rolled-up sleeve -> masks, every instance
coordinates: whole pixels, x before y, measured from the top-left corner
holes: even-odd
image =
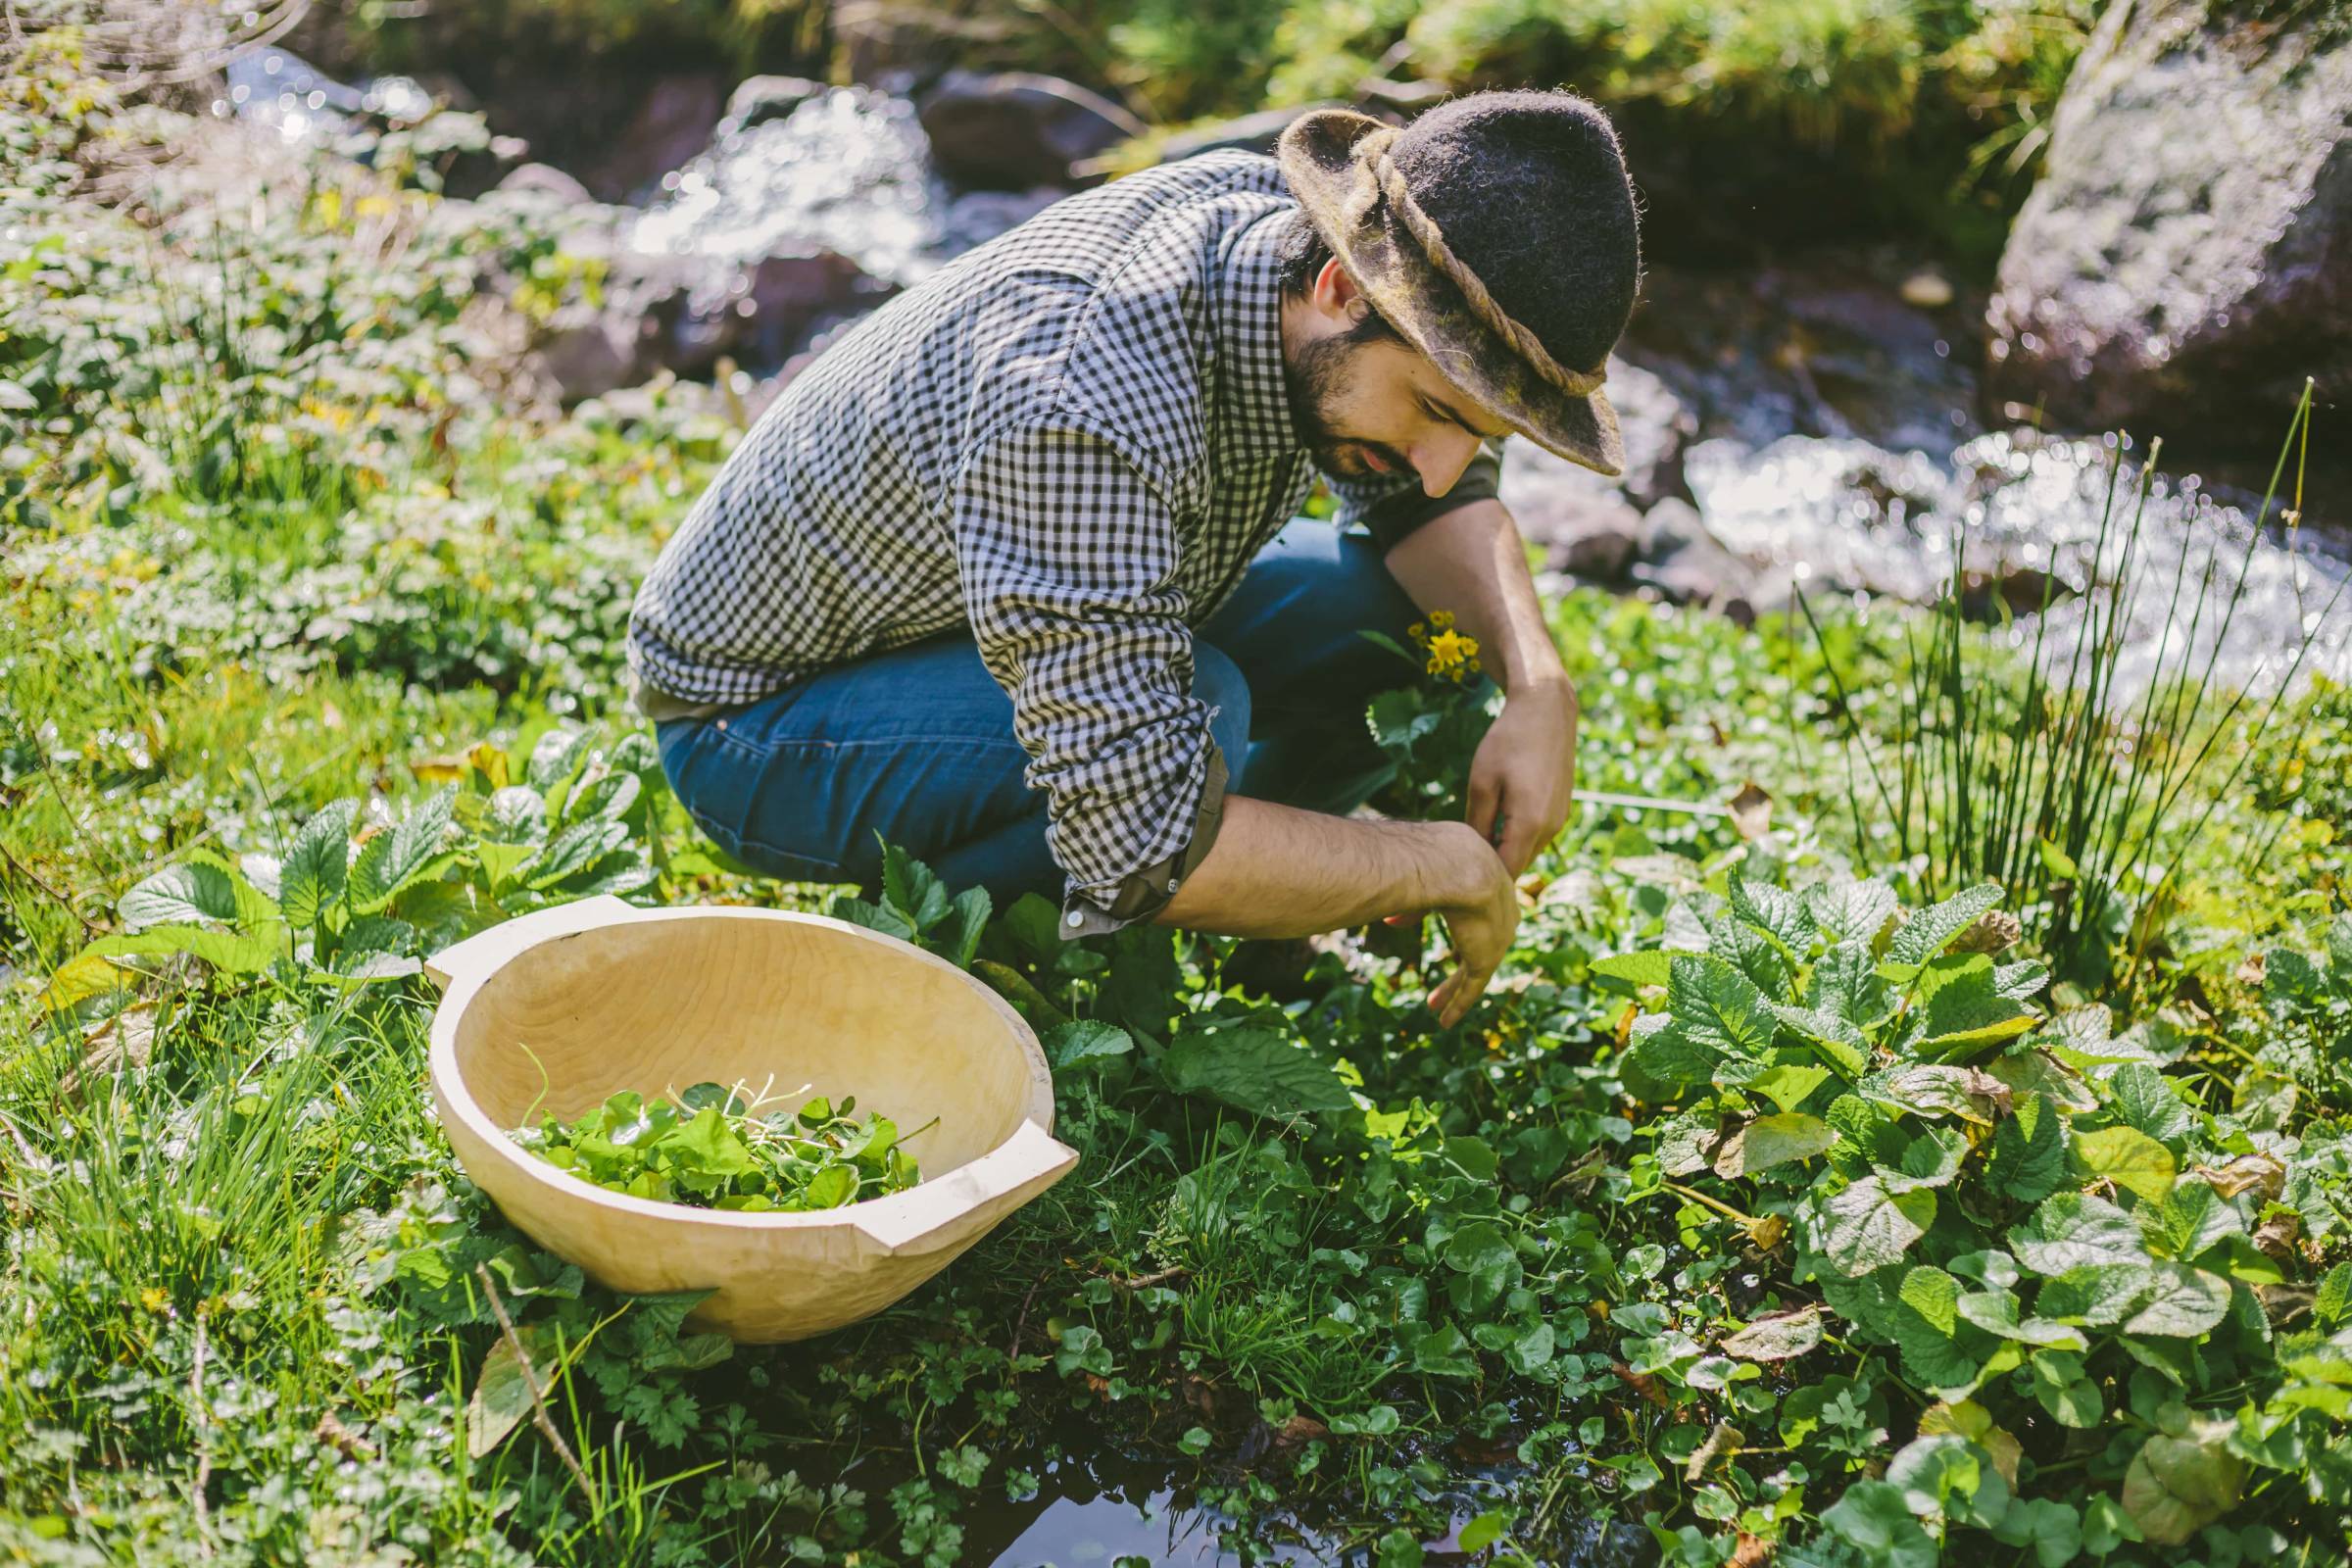
[[[1317,469],[1339,503],[1334,521],[1343,528],[1361,522],[1384,553],[1430,520],[1459,508],[1497,496],[1499,481],[1498,441],[1483,448],[1444,497],[1429,497],[1416,476],[1407,474],[1362,479],[1341,476]]]
[[[951,503],[963,598],[983,662],[1013,702],[1015,736],[1030,757],[1026,781],[1048,797],[1048,847],[1067,878],[1062,923],[1065,937],[1111,929],[1154,914],[1204,852],[1218,819],[1225,769],[1209,728],[1213,710],[1193,695],[1193,650],[1178,574],[1179,541],[1172,509],[1151,479],[1099,435],[1079,427],[1026,427],[1000,433],[976,449],[956,476]]]

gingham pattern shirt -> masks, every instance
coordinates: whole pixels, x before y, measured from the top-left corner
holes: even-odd
[[[658,716],[756,702],[808,673],[965,625],[1012,705],[1029,785],[1049,796],[1049,847],[1067,876],[1066,926],[1100,930],[1150,913],[1167,895],[1138,880],[1169,877],[1219,802],[1210,708],[1192,697],[1191,630],[1222,605],[1257,553],[1309,497],[1317,473],[1291,420],[1283,369],[1276,242],[1294,204],[1272,159],[1222,151],[1139,173],[1067,199],[953,263],[859,322],[792,382],[742,440],[662,554],[634,603],[627,653],[642,708]],[[1409,478],[1333,483],[1343,525],[1362,517],[1380,538],[1494,490],[1491,456],[1438,505]]]

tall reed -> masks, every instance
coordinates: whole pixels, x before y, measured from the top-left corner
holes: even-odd
[[[2160,441],[2123,498],[2121,443],[2111,456],[2078,635],[2053,635],[2057,574],[2047,576],[2024,661],[1993,647],[1969,623],[1966,518],[1954,525],[1947,590],[1906,629],[1892,734],[1873,744],[1810,602],[1797,595],[1843,715],[1846,802],[1857,843],[1865,841],[1865,814],[1890,824],[1898,859],[1915,866],[1921,894],[1935,896],[1983,879],[2004,884],[2062,977],[2101,989],[2134,967],[2158,929],[2186,856],[2288,694],[2341,587],[2318,616],[2307,616],[2289,663],[2265,697],[2216,680],[2218,662],[2241,605],[2247,573],[2291,455],[2296,461],[2292,519],[2299,516],[2313,397],[2307,383],[2226,593],[2215,593],[2228,542],[2211,530],[2199,565],[2193,540],[2183,538],[2169,576],[2148,562],[2147,502]],[[2139,627],[2143,594],[2164,597],[2148,682],[2134,697],[2119,690],[2119,672],[2147,633]],[[2228,738],[2243,735],[2237,760],[2218,782],[2208,776]]]

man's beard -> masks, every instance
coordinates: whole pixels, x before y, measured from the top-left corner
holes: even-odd
[[[1318,466],[1330,473],[1352,478],[1382,477],[1363,460],[1363,449],[1369,445],[1396,468],[1405,466],[1402,457],[1382,446],[1344,434],[1335,427],[1333,411],[1342,404],[1353,362],[1367,341],[1382,334],[1378,329],[1368,334],[1360,323],[1348,331],[1328,335],[1306,344],[1285,366],[1286,389],[1295,430]]]

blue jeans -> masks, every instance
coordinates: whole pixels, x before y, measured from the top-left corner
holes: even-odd
[[[724,851],[755,869],[788,880],[880,885],[880,836],[928,863],[952,890],[985,885],[1000,909],[1031,890],[1058,901],[1064,880],[1046,848],[1047,797],[1023,781],[1029,758],[1013,737],[1011,701],[985,668],[972,638],[960,630],[824,670],[760,702],[710,718],[663,721],[656,732],[665,775],[696,823]],[[1216,710],[1211,729],[1229,767],[1229,792],[1337,813],[1358,806],[1382,782],[1386,760],[1370,739],[1363,711],[1370,697],[1410,680],[1408,667],[1358,632],[1377,629],[1401,643],[1416,612],[1367,538],[1303,517],[1287,525],[1253,563],[1228,603],[1194,632],[1194,695]]]

